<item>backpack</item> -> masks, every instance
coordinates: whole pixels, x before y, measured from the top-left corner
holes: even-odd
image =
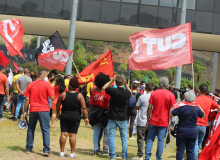
[[[132,94],[128,101],[128,108],[130,108],[134,109],[136,105],[136,95],[140,92],[136,92],[134,95],[132,92]]]
[[[87,94],[87,84],[85,85],[81,88],[80,86],[79,91],[85,98]]]

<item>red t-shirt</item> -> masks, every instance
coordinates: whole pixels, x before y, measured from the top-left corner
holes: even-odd
[[[51,86],[48,82],[41,80],[37,80],[28,84],[25,93],[24,97],[25,96],[30,98],[30,112],[42,112],[49,111],[48,98],[54,96],[54,91],[53,91]]]
[[[93,91],[91,96],[90,99],[90,105],[94,105],[98,106],[102,108],[108,109],[110,101],[110,95],[106,94],[106,93],[105,91],[99,92]]]
[[[203,119],[202,119],[198,117],[197,124],[199,126],[207,126],[207,122],[209,114],[209,110],[212,109],[213,109],[213,110],[218,108],[218,104],[210,98],[209,98],[205,96],[199,96],[198,98],[197,96],[195,102],[199,102],[198,103],[203,110],[205,114],[205,118]]]
[[[4,74],[0,73],[0,94],[6,95],[5,94],[5,83],[8,83],[7,75],[6,77]]]
[[[55,98],[53,99],[58,99],[61,93],[59,91],[59,86],[58,85],[54,85],[56,86],[52,86],[54,87],[52,88],[55,94]],[[67,90],[67,88],[65,88],[64,92],[68,91]]]
[[[175,105],[174,104],[176,103],[174,94],[167,90],[159,89],[153,92],[152,92],[151,96],[149,100],[149,104],[152,104],[153,106],[152,114],[150,119],[149,124],[157,126],[168,127],[169,121],[169,117],[170,107]]]

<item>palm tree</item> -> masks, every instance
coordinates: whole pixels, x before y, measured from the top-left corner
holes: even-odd
[[[165,73],[164,75],[168,77],[170,84],[173,84],[174,79],[175,75],[175,68],[169,68]]]
[[[93,62],[94,58],[93,54],[88,54],[87,56],[86,54],[86,59],[89,64],[91,64]]]
[[[198,85],[200,81],[203,81],[204,77],[204,72],[206,69],[206,67],[203,67],[203,63],[202,65],[200,64],[195,63],[194,66],[195,73],[195,77],[197,85],[197,89],[198,87]]]
[[[78,57],[84,57],[84,52],[85,54],[86,50],[82,44],[79,43],[81,42],[77,42],[74,46],[74,55]]]
[[[121,71],[121,74],[124,74],[122,73],[127,71],[127,64],[121,63],[118,67],[118,71]]]

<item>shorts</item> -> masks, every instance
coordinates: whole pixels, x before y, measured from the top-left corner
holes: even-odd
[[[77,134],[80,123],[80,120],[76,120],[68,119],[61,118],[60,121],[61,132],[64,132]]]
[[[89,107],[90,105],[90,97],[85,96],[87,97],[85,97],[86,107]]]

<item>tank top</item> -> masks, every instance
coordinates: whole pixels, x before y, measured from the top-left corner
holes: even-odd
[[[70,93],[68,90],[66,93],[66,97],[62,102],[62,110],[61,110],[62,112],[60,117],[61,119],[65,119],[80,120],[81,118],[81,108],[79,100],[77,98],[79,93],[78,92],[74,93]]]

